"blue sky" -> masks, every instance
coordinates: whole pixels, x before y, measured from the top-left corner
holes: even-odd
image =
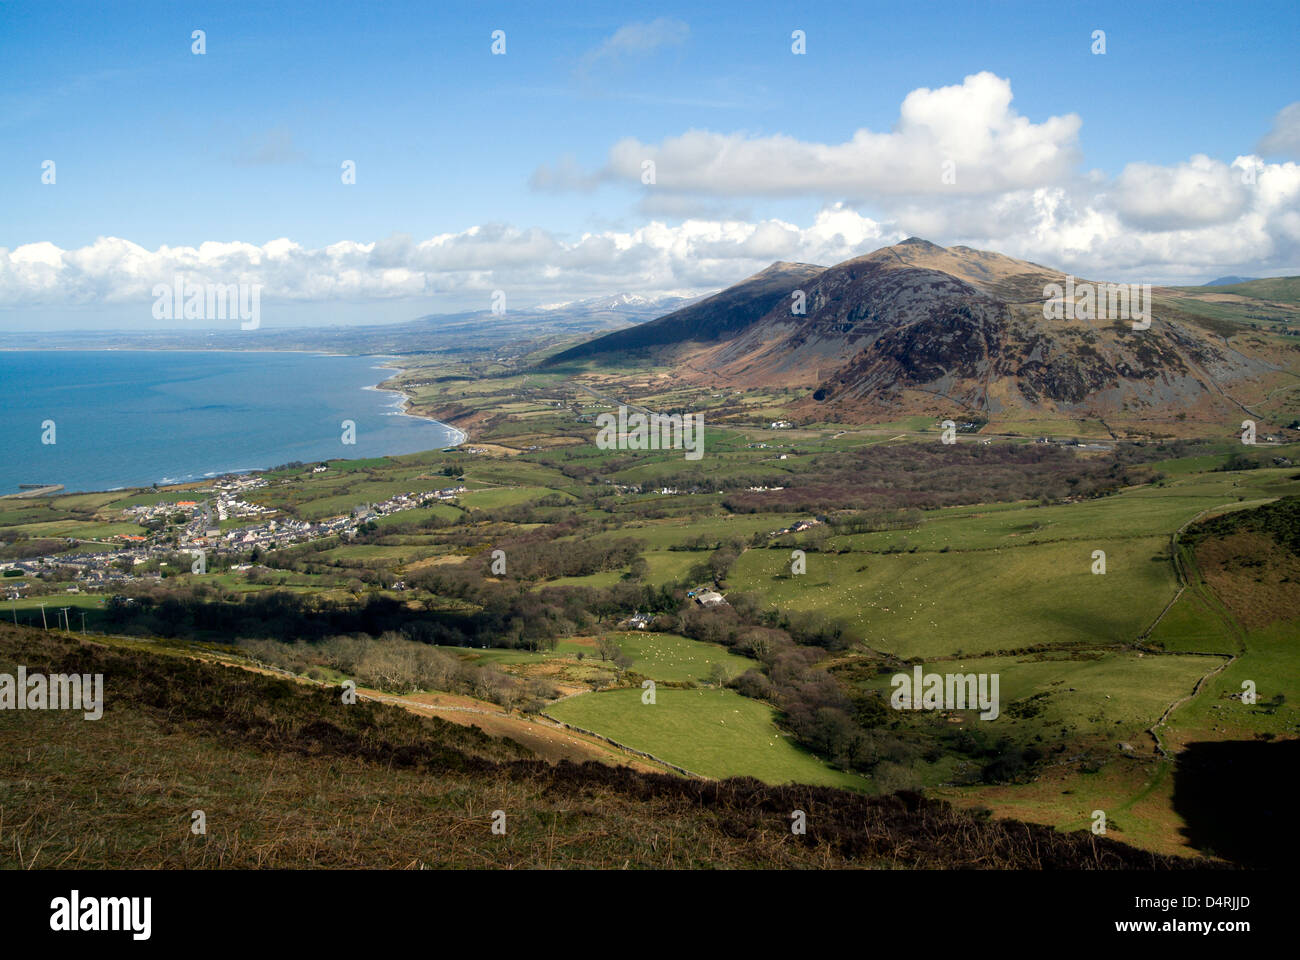
[[[1108,278],[1189,281],[1225,273],[1296,273],[1295,121],[1284,109],[1300,99],[1300,5],[1163,3],[652,4],[72,3],[6,2],[0,16],[0,325],[20,329],[33,317],[67,319],[140,297],[119,278],[133,270],[144,286],[178,268],[166,250],[212,243],[262,247],[284,237],[296,247],[278,273],[224,250],[210,279],[257,275],[271,297],[298,305],[382,304],[385,319],[474,305],[496,287],[517,292],[517,302],[551,302],[626,290],[650,294],[717,288],[775,260],[854,255],[917,231],[940,243],[966,242]],[[957,88],[979,74],[1010,86],[1010,113],[1032,127],[1022,148],[1001,131],[1003,146],[957,160],[958,192],[826,170],[790,187],[761,173],[787,147],[800,170],[862,130],[888,136],[912,91]],[[939,167],[928,132],[868,154],[907,166]],[[339,269],[368,271],[352,288],[323,282],[320,251],[340,242],[359,246]],[[1270,188],[1262,200],[1229,184],[1236,158],[1257,155]],[[645,186],[611,156],[620,141],[659,163],[659,183]],[[934,124],[960,124],[966,109],[955,99],[937,105]],[[709,156],[749,142],[734,170]],[[1009,159],[1040,152],[1044,160],[1030,169],[1009,171]],[[506,31],[506,55],[491,55],[492,30]],[[93,246],[114,237],[149,254]],[[191,53],[193,29],[206,31],[206,54]],[[344,160],[356,163],[356,185],[339,182]],[[806,55],[790,51],[795,28],[806,32]],[[1106,54],[1092,54],[1092,31],[1105,30]],[[1180,218],[1205,190],[1207,213]],[[57,163],[54,185],[40,179],[47,159]],[[971,97],[998,99],[992,80]],[[677,143],[695,130],[721,139]],[[1150,190],[1171,195],[1164,207],[1144,196]],[[420,244],[445,236],[435,258]],[[825,226],[835,217],[854,218],[849,229]]]

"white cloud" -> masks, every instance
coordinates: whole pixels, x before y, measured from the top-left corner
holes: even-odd
[[[1232,166],[1216,162],[1208,168],[1205,207],[1220,205],[1218,214],[1185,217],[1183,226],[1153,222],[1172,214],[1152,200],[1146,209],[1154,221],[1144,226],[1134,225],[1131,212],[1117,204],[1115,184],[1084,178],[1062,185],[1010,192],[992,198],[971,197],[940,205],[930,204],[896,209],[886,223],[945,244],[961,243],[1004,253],[1095,279],[1165,283],[1194,283],[1223,273],[1271,274],[1300,272],[1300,163],[1265,164],[1256,157],[1239,158]],[[1223,172],[1237,178],[1246,163],[1259,164],[1255,184],[1243,185],[1239,209],[1223,219]],[[1156,174],[1144,170],[1142,178],[1185,184],[1185,168],[1195,165],[1194,161]],[[1189,193],[1185,201],[1198,207],[1203,201]]]
[[[485,293],[504,288],[515,305],[565,301],[626,291],[649,295],[717,289],[782,259],[830,265],[915,234],[949,246],[958,243],[998,251],[1092,278],[1166,283],[1199,281],[1211,273],[1295,273],[1300,262],[1300,163],[1266,164],[1257,157],[1241,157],[1232,166],[1200,156],[1170,168],[1131,165],[1113,183],[1095,175],[1052,185],[926,201],[900,200],[885,217],[872,217],[844,202],[826,204],[806,226],[780,219],[689,218],[675,224],[654,219],[633,230],[606,229],[568,238],[541,229],[489,223],[420,240],[399,233],[375,242],[342,241],[312,250],[283,237],[262,245],[209,241],[194,247],[145,248],[121,238],[103,237],[88,246],[66,251],[46,241],[0,250],[0,307],[139,303],[147,312],[153,286],[183,275],[188,283],[261,283],[263,302],[311,303],[437,300],[439,310],[468,309],[486,303]],[[1240,173],[1249,164],[1258,169],[1254,184],[1240,184]]]
[[[1275,118],[1273,128],[1260,142],[1258,149],[1261,154],[1268,156],[1281,156],[1300,160],[1300,100],[1283,108]]]
[[[144,312],[152,305],[152,287],[181,275],[191,284],[261,283],[263,301],[314,302],[418,299],[438,295],[475,304],[486,301],[480,294],[501,287],[519,304],[602,295],[625,290],[649,294],[714,289],[760,270],[778,258],[831,264],[897,239],[872,219],[840,207],[830,207],[805,229],[782,221],[689,220],[674,226],[655,220],[635,230],[592,232],[567,241],[542,230],[490,224],[419,241],[399,233],[374,243],[341,242],[313,250],[283,238],[263,244],[208,242],[196,247],[163,247],[153,251],[119,238],[105,237],[76,250],[63,250],[50,243],[29,244],[10,250],[0,247],[0,307],[139,303]]]
[[[1243,171],[1198,154],[1188,161],[1171,168],[1142,163],[1128,164],[1116,180],[1112,194],[1116,210],[1127,223],[1147,230],[1164,231],[1218,224],[1237,219],[1249,203],[1250,185],[1243,182]]]
[[[411,313],[476,308],[493,289],[505,289],[514,305],[573,300],[625,291],[649,295],[717,289],[783,259],[830,265],[910,236],[995,250],[1094,279],[1159,283],[1196,282],[1210,275],[1300,273],[1300,163],[1243,154],[1230,163],[1199,154],[1171,166],[1131,163],[1115,177],[1077,171],[1079,118],[1069,115],[1034,124],[1012,111],[1010,83],[984,72],[954,87],[915,90],[904,99],[896,128],[887,134],[858,130],[847,143],[829,146],[777,135],[757,138],[692,130],[652,147],[628,140],[613,145],[607,169],[585,174],[571,159],[534,177],[540,187],[591,187],[608,178],[628,178],[640,187],[641,159],[656,160],[657,185],[640,191],[641,226],[568,235],[492,222],[422,239],[399,233],[369,243],[346,239],[314,250],[285,237],[260,245],[235,241],[151,250],[114,236],[68,251],[44,241],[0,250],[0,308],[136,304],[149,311],[152,287],[182,274],[189,283],[261,283],[263,301],[302,304],[412,302]],[[748,213],[752,197],[799,192],[822,197],[810,222]],[[1300,119],[1300,103],[1282,110],[1259,152],[1287,150]],[[942,156],[956,163],[957,185],[940,184],[938,165]],[[628,34],[616,46],[640,49]]]
[[[585,174],[569,159],[553,167],[540,166],[533,176],[534,185],[551,189],[585,188],[601,180],[641,184],[643,161],[655,161],[656,190],[731,195],[817,195],[850,199],[909,194],[990,193],[1055,182],[1078,164],[1077,137],[1081,121],[1073,113],[1035,124],[1011,109],[1011,83],[986,71],[966,77],[960,85],[912,91],[903,101],[894,131],[881,133],[859,128],[847,142],[836,144],[808,142],[784,135],[761,136],[693,130],[651,145],[630,137],[613,144],[604,170]],[[954,164],[955,182],[944,182],[945,163]]]

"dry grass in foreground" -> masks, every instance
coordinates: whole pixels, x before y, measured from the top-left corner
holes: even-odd
[[[342,704],[337,692],[203,662],[120,650],[40,631],[0,626],[0,672],[103,673],[107,703],[102,720],[86,721],[75,711],[0,711],[0,868],[417,868],[585,867],[590,868],[1048,868],[1155,869],[1203,865],[1198,861],[1156,856],[1089,833],[1060,834],[1047,827],[984,817],[912,794],[870,798],[828,788],[765,785],[753,780],[695,781],[596,764],[548,763],[525,757],[523,747],[469,728],[377,703]],[[807,812],[807,835],[795,836],[789,830],[791,810]],[[192,810],[205,811],[207,833],[197,837],[189,830]],[[506,812],[506,835],[490,832],[495,809]]]

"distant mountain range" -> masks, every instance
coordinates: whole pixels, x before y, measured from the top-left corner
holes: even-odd
[[[674,366],[682,378],[699,384],[814,388],[811,396],[794,410],[808,420],[850,420],[900,414],[1014,416],[1173,418],[1176,413],[1200,419],[1230,420],[1244,410],[1224,387],[1279,374],[1289,361],[1281,349],[1228,342],[1226,334],[1250,329],[1197,313],[1196,297],[1163,288],[1153,289],[1149,329],[1136,330],[1129,319],[1051,319],[1050,303],[1064,304],[1064,296],[1049,287],[1067,282],[1061,270],[959,245],[949,248],[912,238],[830,267],[780,262],[721,292],[643,324],[604,335],[552,356],[549,366],[614,357],[617,352],[646,353]],[[1088,280],[1074,279],[1080,293]]]
[[[1210,281],[1204,286],[1220,286],[1240,284],[1252,281],[1258,278],[1233,276],[1225,276]]]
[[[524,340],[535,342],[615,330],[651,319],[692,302],[682,297],[646,298],[631,293],[539,307],[511,308],[498,315],[488,310],[448,314],[430,314],[403,323],[360,326],[280,327],[267,326],[244,332],[233,322],[225,328],[188,331],[62,331],[47,333],[0,333],[0,350],[218,350],[319,351],[352,354],[404,354],[482,349]]]
[[[589,298],[553,304],[539,305],[536,310],[551,312],[563,312],[573,315],[584,313],[614,312],[624,316],[635,315],[645,312],[653,316],[663,315],[667,311],[676,310],[702,298],[699,297],[673,296],[650,297],[629,293],[621,293],[610,296]]]
[[[941,247],[918,237],[833,266],[780,262],[715,294],[701,298],[649,297],[627,293],[521,309],[429,315],[401,324],[301,328],[0,334],[0,349],[304,350],[357,354],[461,354],[503,349],[518,363],[525,354],[586,340],[550,356],[545,365],[609,363],[626,353],[653,356],[683,380],[704,386],[805,387],[809,395],[790,410],[798,419],[852,421],[921,414],[1016,419],[1192,420],[1228,423],[1238,416],[1260,416],[1242,398],[1270,392],[1285,397],[1299,370],[1296,343],[1281,334],[1300,333],[1300,277],[1285,277],[1152,290],[1150,329],[1136,330],[1126,319],[1050,319],[1065,300],[1050,287],[1067,283],[1061,270],[966,246]],[[1288,423],[1297,412],[1282,405],[1276,411]]]

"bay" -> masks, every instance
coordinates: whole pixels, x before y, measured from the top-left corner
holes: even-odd
[[[20,484],[61,484],[70,492],[193,481],[228,473],[268,468],[289,462],[396,455],[449,446],[464,441],[463,433],[437,421],[402,414],[403,396],[374,388],[394,371],[382,366],[386,358],[292,353],[192,351],[0,351],[0,409],[0,493],[18,492]],[[345,419],[355,422],[355,444],[344,443]],[[41,442],[49,437],[48,421],[53,421],[53,443]]]

